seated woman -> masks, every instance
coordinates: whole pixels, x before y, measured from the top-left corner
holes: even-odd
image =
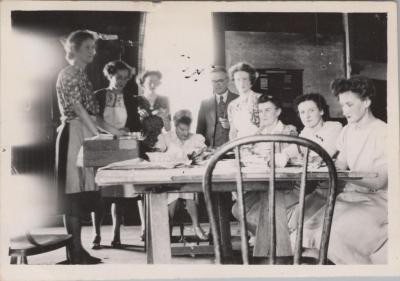
[[[190,110],[180,110],[175,113],[173,118],[175,129],[160,135],[156,144],[155,145],[155,149],[167,153],[176,159],[183,160],[188,160],[188,155],[192,154],[192,153],[206,148],[205,139],[202,135],[190,133],[190,128],[192,121],[192,116]],[[187,210],[191,218],[193,226],[193,230],[196,236],[203,240],[208,238],[200,226],[198,218],[198,212],[196,202],[195,202],[193,193],[169,193],[168,196],[169,213],[170,219],[172,219],[176,208],[177,199],[181,198],[185,200]]]
[[[388,184],[386,146],[387,126],[384,122],[374,117],[370,108],[375,96],[375,89],[371,81],[365,77],[358,76],[348,79],[338,79],[332,82],[333,93],[339,97],[339,101],[348,123],[343,129],[338,138],[337,147],[339,152],[336,164],[338,169],[362,172],[371,172],[379,174],[376,178],[367,178],[355,181],[346,181],[343,192],[338,195],[336,199],[329,245],[328,258],[336,264],[378,264],[387,263],[387,226],[388,222],[387,211],[387,188]],[[304,247],[318,248],[320,239],[323,219],[325,208],[321,208],[315,215],[306,221],[304,227]]]
[[[337,152],[336,143],[338,137],[342,129],[341,122],[326,121],[329,117],[329,108],[323,96],[316,93],[311,93],[299,96],[294,100],[294,105],[304,127],[299,136],[315,142],[323,147],[331,157]],[[306,192],[309,193],[306,197],[305,202],[305,219],[312,215],[324,205],[326,201],[326,193],[327,189],[315,188],[318,186],[312,182],[308,182]],[[283,150],[280,159],[286,163],[289,161],[296,162],[303,159],[303,148],[299,150],[299,146],[292,144]],[[295,192],[288,192],[285,199],[288,207],[297,205],[299,195],[296,189]],[[298,213],[296,208],[292,208],[288,215],[289,217],[289,228],[293,231],[296,227]],[[314,152],[310,151],[309,158],[309,166],[313,165],[318,166],[322,160],[319,156],[317,156]],[[317,183],[319,186],[327,182]]]
[[[134,100],[134,95],[126,90],[127,83],[133,76],[134,69],[122,61],[111,61],[105,65],[103,72],[105,77],[109,80],[109,84],[108,88],[102,89],[95,92],[95,97],[99,104],[100,114],[103,119],[109,124],[121,130],[129,132],[133,132],[139,127],[138,122],[135,117],[137,107]],[[101,190],[102,197],[105,197],[111,204],[111,212],[113,224],[113,238],[110,246],[117,248],[121,246],[120,235],[120,227],[122,222],[123,206],[130,203],[129,198],[134,198],[140,196],[129,190],[129,185],[108,187]],[[100,229],[104,214],[104,208],[96,210],[92,215],[92,219],[95,232],[92,249],[100,249],[101,233]],[[138,206],[142,229],[143,234],[145,225],[142,206],[138,200]]]
[[[279,119],[282,110],[280,101],[275,97],[268,95],[261,95],[258,99],[258,107],[260,122],[260,126],[256,133],[257,134],[276,134],[297,135],[297,129],[292,125],[284,125]],[[245,209],[248,231],[254,236],[257,228],[259,217],[262,194],[261,192],[247,192],[244,196],[245,205],[246,211]],[[251,154],[262,155],[270,155],[272,147],[270,143],[258,143],[249,148]],[[232,208],[232,213],[238,221],[240,216],[239,212],[238,203],[235,203]],[[287,145],[278,144],[275,148],[277,153],[281,152]]]

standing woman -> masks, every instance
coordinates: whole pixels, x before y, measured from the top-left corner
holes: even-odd
[[[353,181],[347,181],[343,190],[336,198],[328,254],[328,258],[336,264],[382,264],[387,263],[387,241],[388,237],[387,230],[388,221],[387,212],[387,192],[388,182],[386,149],[387,145],[387,125],[372,114],[371,105],[375,97],[375,89],[371,81],[365,77],[357,76],[348,79],[337,79],[332,82],[332,92],[338,97],[344,116],[348,122],[338,137],[337,148],[339,152],[336,165],[339,170],[348,170],[352,171],[377,173],[377,177]],[[320,235],[325,207],[323,208],[304,224],[304,243],[309,247],[319,245]]]
[[[104,66],[103,73],[109,81],[109,87],[95,92],[95,97],[99,104],[100,111],[99,113],[107,123],[119,129],[129,132],[133,132],[138,126],[135,116],[137,108],[133,94],[125,89],[127,82],[132,78],[135,69],[131,67],[123,61],[111,61]],[[129,185],[120,185],[102,189],[102,197],[109,199],[106,201],[111,201],[111,212],[113,224],[113,238],[110,246],[117,248],[121,246],[120,233],[120,228],[122,221],[122,213],[124,205],[130,203],[129,198],[133,198],[140,195],[129,191]],[[93,249],[100,249],[101,233],[100,229],[104,214],[104,209],[92,213],[92,219],[95,231],[95,236],[93,242]],[[144,219],[141,201],[138,205],[142,229],[142,233],[144,233]]]
[[[65,194],[63,209],[65,216],[65,225],[68,233],[72,235],[72,244],[69,250],[69,259],[72,264],[91,264],[100,263],[100,259],[93,257],[83,248],[81,241],[81,218],[85,215],[99,206],[100,194],[94,182],[94,169],[78,167],[77,163],[78,153],[82,146],[84,139],[98,134],[98,126],[116,135],[120,135],[119,130],[109,125],[98,117],[99,108],[93,96],[92,85],[85,71],[85,67],[92,62],[96,53],[96,43],[94,34],[88,31],[78,30],[70,34],[65,42],[66,58],[69,65],[59,73],[56,86],[58,102],[62,124],[58,132],[56,147],[56,154],[57,182]]]
[[[229,139],[232,140],[236,138],[253,135],[258,131],[260,122],[258,108],[258,98],[262,95],[251,90],[252,86],[256,80],[258,75],[254,67],[249,64],[241,62],[231,67],[229,71],[231,79],[233,80],[237,90],[239,93],[239,97],[230,103],[228,107],[228,117],[230,125]]]
[[[142,124],[142,128],[145,138],[143,142],[143,149],[145,152],[152,151],[159,135],[161,134],[163,127],[167,131],[171,131],[171,119],[169,101],[168,97],[159,95],[156,90],[161,84],[162,75],[160,71],[153,70],[155,71],[146,71],[139,76],[137,82],[143,89],[143,95],[137,97],[138,111]]]

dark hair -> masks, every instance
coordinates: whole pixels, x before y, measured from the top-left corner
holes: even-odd
[[[317,93],[311,93],[307,94],[301,95],[296,98],[293,103],[294,105],[294,110],[298,113],[298,105],[306,101],[313,101],[317,106],[319,110],[324,112],[323,116],[321,117],[326,121],[329,117],[329,107],[325,99],[321,94]]]
[[[66,52],[66,58],[68,62],[69,62],[74,59],[75,55],[74,56],[74,51],[76,52],[81,46],[83,42],[89,39],[92,40],[96,40],[94,33],[90,31],[86,30],[78,30],[73,32],[71,32],[68,36],[64,43],[63,41],[64,48]]]
[[[137,81],[137,83],[141,86],[143,86],[145,80],[147,76],[153,75],[157,76],[161,81],[162,77],[162,73],[160,71],[156,70],[149,70],[142,73],[142,74],[138,76]]]
[[[230,67],[229,72],[229,73],[231,80],[234,80],[234,75],[236,72],[243,71],[248,73],[250,78],[250,79],[252,86],[255,82],[258,76],[258,74],[254,67],[252,65],[245,62],[240,62]]]
[[[220,72],[224,73],[228,75],[228,73],[225,67],[223,66],[212,66],[210,72],[211,73],[215,73]]]
[[[260,96],[257,101],[259,105],[260,104],[268,102],[270,102],[274,104],[275,106],[276,107],[280,109],[282,108],[282,104],[280,100],[276,97],[271,95],[264,94]]]
[[[350,91],[358,95],[361,100],[368,98],[372,101],[374,100],[376,93],[374,85],[372,81],[366,77],[362,76],[354,76],[348,79],[344,78],[338,79],[333,80],[331,84],[331,89],[336,97],[342,93]]]
[[[106,78],[110,80],[112,76],[113,76],[120,70],[127,70],[128,72],[129,78],[130,78],[134,75],[135,71],[135,68],[130,66],[126,63],[123,61],[119,60],[117,61],[112,61],[106,64],[103,69],[103,74],[104,74]]]
[[[192,115],[190,111],[191,110],[183,109],[176,112],[173,117],[174,125],[176,126],[180,123],[182,123],[188,126],[190,126],[192,121]]]

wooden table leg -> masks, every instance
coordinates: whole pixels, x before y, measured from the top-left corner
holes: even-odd
[[[151,193],[146,195],[148,204],[147,207],[148,212],[147,217],[147,228],[146,232],[147,244],[147,264],[166,264],[171,262],[171,249],[169,233],[168,204],[167,206],[167,193]]]
[[[232,258],[233,256],[231,239],[230,222],[232,200],[231,197],[231,193],[226,193],[219,192],[215,194],[216,217],[219,225],[221,236],[222,258],[222,262],[226,264],[232,263]]]

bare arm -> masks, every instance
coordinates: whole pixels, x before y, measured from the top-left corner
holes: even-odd
[[[96,125],[95,121],[92,120],[89,115],[85,108],[80,104],[82,103],[75,103],[73,106],[74,111],[78,116],[83,123],[90,131],[93,135],[97,135],[98,133],[97,125]]]
[[[84,107],[79,103],[75,103],[73,107],[73,108],[75,112],[84,124],[91,132],[93,135],[97,135],[98,131],[97,127],[100,127],[105,130],[115,135],[119,135],[121,134],[119,130],[107,123],[101,118],[96,116],[96,120],[93,120],[88,113]]]

